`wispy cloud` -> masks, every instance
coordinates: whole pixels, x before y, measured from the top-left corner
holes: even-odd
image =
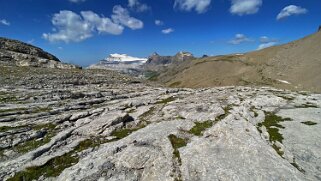
[[[278,44],[279,41],[277,39],[266,37],[268,36],[262,36],[261,38],[260,36],[259,42],[262,43],[258,46],[257,50],[259,50],[273,46]]]
[[[155,25],[160,26],[164,25],[164,22],[160,20],[155,20]]]
[[[236,45],[247,42],[251,42],[254,41],[243,34],[236,34],[234,38],[227,43],[229,43],[235,45]]]
[[[269,43],[264,43],[260,44],[258,48],[256,49],[259,50],[264,49],[269,47],[274,46],[278,43],[276,42],[267,42]]]
[[[170,28],[162,30],[162,33],[165,34],[169,34],[175,31],[173,30],[175,29]]]
[[[277,15],[276,19],[279,20],[286,18],[290,16],[295,15],[305,14],[309,11],[308,10],[299,6],[294,5],[290,5],[288,6],[287,6],[281,10],[281,12]]]
[[[130,16],[128,10],[119,5],[115,5],[113,9],[113,13],[112,18],[114,22],[122,25],[125,26],[129,27],[129,28],[134,30],[143,28],[143,23],[142,21]]]
[[[10,26],[10,22],[5,19],[1,19],[0,22],[0,24],[8,26]]]
[[[262,4],[262,0],[232,0],[232,4],[230,9],[230,13],[240,15],[240,16],[245,15],[254,14],[258,12]]]
[[[198,13],[204,13],[206,12],[208,8],[211,3],[211,0],[175,0],[174,7],[175,8],[179,8],[181,10],[186,11],[190,11],[194,10]]]
[[[137,19],[130,16],[128,10],[124,8],[119,5],[115,5],[113,9],[113,13],[111,18],[101,16],[91,11],[83,11],[78,14],[72,11],[63,10],[53,16],[52,23],[54,26],[53,30],[56,30],[52,33],[44,33],[43,38],[51,42],[56,42],[60,41],[68,43],[69,42],[79,42],[87,39],[93,36],[94,33],[96,32],[104,34],[105,33],[115,35],[121,35],[125,27],[127,27],[133,30],[139,29],[143,28],[143,22]]]
[[[75,3],[85,2],[87,0],[69,0],[70,2]]]
[[[151,9],[151,7],[146,4],[139,2],[139,0],[128,0],[128,6],[132,9],[138,12],[142,12],[147,11]]]

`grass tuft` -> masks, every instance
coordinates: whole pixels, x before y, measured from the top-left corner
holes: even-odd
[[[173,97],[169,97],[169,98],[164,99],[157,102],[154,104],[167,104],[168,103],[176,100],[177,99]]]
[[[187,140],[182,138],[180,138],[172,134],[168,136],[169,139],[171,143],[174,150],[173,153],[174,157],[178,159],[179,164],[181,164],[181,160],[179,151],[178,150],[178,149],[187,145]]]
[[[209,120],[207,121],[200,123],[202,122],[195,122],[195,126],[188,131],[188,132],[197,136],[202,136],[204,131],[209,128],[213,126],[213,122]]]
[[[169,85],[169,87],[179,87],[177,86],[181,85],[182,82],[180,81],[176,81],[178,82],[174,82]]]
[[[316,125],[318,123],[311,121],[304,121],[306,122],[301,122],[302,124],[309,125],[309,126]]]
[[[55,177],[59,176],[62,172],[64,170],[69,167],[79,162],[79,158],[76,153],[78,153],[89,148],[92,148],[108,142],[115,141],[113,140],[107,140],[97,137],[91,139],[87,139],[79,143],[79,145],[74,148],[74,150],[65,154],[64,155],[53,158],[50,160],[45,164],[41,166],[29,167],[22,171],[17,173],[11,178],[8,179],[8,181],[34,180],[38,180],[41,176],[48,177]]]

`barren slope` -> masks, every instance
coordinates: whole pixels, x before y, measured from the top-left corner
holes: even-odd
[[[170,86],[189,87],[206,87],[226,85],[266,85],[297,90],[321,91],[321,32],[319,32],[304,38],[284,45],[272,47],[262,50],[248,53],[244,55],[232,55],[212,57],[192,60],[188,63],[170,68],[168,71],[159,76],[159,80]]]

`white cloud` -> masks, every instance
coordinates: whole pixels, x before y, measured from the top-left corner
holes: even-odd
[[[234,38],[235,39],[230,40],[229,43],[235,45],[236,45],[246,42],[250,42],[254,40],[252,40],[243,34],[236,34]]]
[[[178,7],[181,10],[186,11],[190,11],[194,9],[198,13],[205,13],[207,10],[211,2],[211,0],[175,0],[174,7],[174,8]]]
[[[230,9],[230,13],[240,15],[240,16],[245,15],[254,14],[258,12],[262,4],[262,0],[232,0],[232,5]]]
[[[69,0],[70,2],[75,3],[85,2],[87,0]]]
[[[0,24],[8,26],[10,26],[10,22],[5,19],[1,19],[0,22]]]
[[[83,11],[78,14],[71,11],[65,10],[53,15],[52,22],[54,26],[53,33],[44,33],[43,38],[51,42],[55,42],[62,41],[66,43],[71,42],[79,42],[92,37],[95,32],[101,33],[105,33],[114,35],[118,35],[122,34],[125,27],[124,26],[128,27],[134,30],[137,29],[143,28],[143,22],[137,19],[130,16],[128,11],[120,6],[114,6],[113,12],[112,19],[102,16],[100,16],[95,13],[91,11]]]
[[[270,38],[266,36],[261,36],[259,40],[261,43],[277,42],[279,41],[276,39]]]
[[[164,25],[164,22],[160,20],[155,20],[155,25],[160,26]]]
[[[92,33],[94,29],[94,25],[91,23],[84,21],[81,16],[71,11],[63,10],[53,16],[52,20],[52,24],[54,25],[57,32],[50,34],[52,33],[44,33],[42,37],[52,42],[61,41],[63,41],[67,43],[72,41],[77,42],[83,41],[84,40],[92,36]]]
[[[278,40],[276,39],[270,38],[266,36],[261,36],[259,40],[261,44],[258,46],[257,50],[259,50],[273,46],[278,44]]]
[[[129,14],[128,10],[119,5],[115,5],[113,9],[113,13],[112,18],[114,22],[122,25],[125,26],[129,27],[129,28],[134,30],[143,28],[143,22],[135,18],[129,16]]]
[[[122,33],[124,28],[124,27],[120,25],[115,23],[110,19],[105,17],[101,17],[95,13],[91,11],[82,11],[81,14],[83,17],[84,21],[95,26],[95,27],[99,33],[107,33],[115,35],[118,35]]]
[[[308,11],[308,10],[299,6],[292,5],[288,5],[290,6],[286,6],[284,9],[283,8],[279,14],[278,14],[276,19],[279,20],[280,20],[287,17],[294,15],[306,14]]]
[[[260,44],[258,48],[256,49],[259,50],[273,46],[277,44],[277,42],[267,42],[269,43],[264,43]]]
[[[165,34],[169,34],[175,31],[173,30],[175,29],[170,28],[162,30],[162,33]]]
[[[138,12],[142,12],[152,9],[146,4],[140,3],[139,0],[128,0],[128,6],[132,9]]]

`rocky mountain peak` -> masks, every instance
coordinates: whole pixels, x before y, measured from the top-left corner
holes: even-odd
[[[319,32],[321,31],[321,24],[318,29],[318,33]]]
[[[158,56],[160,55],[156,52],[154,52],[151,56],[151,57],[154,56]]]
[[[177,60],[183,61],[194,58],[193,54],[189,52],[185,52],[181,51],[179,52],[175,55],[175,56]]]

